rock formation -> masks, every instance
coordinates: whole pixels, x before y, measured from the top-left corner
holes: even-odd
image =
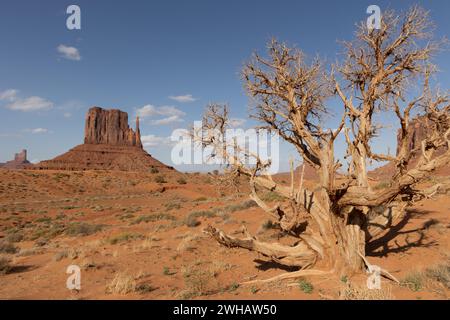
[[[107,110],[97,107],[93,107],[88,112],[86,116],[85,129],[85,133],[84,144],[104,144],[118,146],[134,146],[142,148],[139,126],[139,118],[136,118],[136,132],[128,126],[128,113],[116,109],[112,110]]]
[[[427,126],[426,128],[427,118],[424,116],[420,116],[410,121],[409,126],[409,139],[408,146],[409,144],[409,149],[412,153],[412,156],[409,162],[409,167],[415,166],[420,156],[420,152],[421,142],[427,137],[428,133]],[[393,175],[396,171],[394,163],[387,163],[387,164],[370,172],[370,176],[374,178],[380,179],[384,179]],[[401,140],[401,133],[400,128],[397,133],[397,148],[396,155],[399,151],[399,143]],[[437,174],[443,173],[448,171],[448,168],[441,168],[437,170]],[[438,149],[435,153],[435,155],[440,155],[445,149]]]
[[[108,110],[97,107],[92,107],[86,115],[84,144],[75,147],[66,153],[51,160],[43,161],[36,165],[36,168],[41,169],[70,170],[111,170],[134,171],[147,171],[151,168],[156,168],[161,171],[168,170],[173,170],[173,168],[167,166],[155,159],[144,150],[141,140],[139,125],[139,118],[136,119],[136,129],[134,130],[128,126],[128,113],[116,109]]]
[[[31,165],[31,164],[27,159],[27,152],[24,148],[20,153],[16,153],[14,159],[5,163],[0,164],[0,167],[7,169],[22,169],[27,167]]]

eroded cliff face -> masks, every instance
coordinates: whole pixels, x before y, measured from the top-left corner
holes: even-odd
[[[111,110],[107,110],[97,107],[93,107],[88,112],[86,116],[85,127],[85,133],[84,144],[105,144],[113,146],[132,146],[142,148],[139,126],[139,118],[136,119],[136,133],[128,124],[128,113],[115,109]]]

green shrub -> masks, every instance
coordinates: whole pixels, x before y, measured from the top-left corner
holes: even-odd
[[[305,279],[301,279],[299,282],[299,287],[301,291],[307,294],[311,294],[312,293],[314,288],[312,284],[306,280]]]

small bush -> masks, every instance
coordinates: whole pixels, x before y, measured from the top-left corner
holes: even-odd
[[[103,225],[92,225],[87,223],[81,222],[82,223],[76,222],[71,224],[70,224],[66,231],[66,234],[70,236],[87,236],[95,233],[103,229]]]
[[[301,279],[299,282],[299,287],[301,291],[307,294],[311,294],[312,293],[314,288],[312,284],[306,280],[305,279]]]
[[[450,266],[448,265],[438,265],[438,266],[426,269],[425,274],[428,278],[432,280],[440,283],[443,285],[448,289],[450,289]]]
[[[108,238],[107,241],[109,244],[114,245],[116,244],[130,241],[135,240],[143,239],[145,237],[141,234],[133,233],[124,233]]]
[[[225,207],[225,211],[232,213],[238,211],[244,210],[252,207],[256,207],[258,205],[252,200],[248,200],[240,204],[235,204]]]
[[[177,183],[182,184],[182,185],[187,184],[187,182],[185,178],[183,177],[181,177],[177,179]]]
[[[13,243],[15,243],[19,242],[23,240],[23,235],[20,233],[11,233],[13,234],[9,234],[6,238],[6,241]]]
[[[154,222],[164,220],[170,220],[172,221],[176,220],[176,216],[175,218],[174,216],[169,214],[161,213],[162,214],[158,214],[144,215],[139,217],[134,220],[131,224],[139,224],[143,222],[147,223],[150,222]]]
[[[200,225],[200,223],[196,218],[195,216],[190,215],[186,218],[185,222],[188,227],[195,227],[199,225]]]
[[[11,243],[7,241],[3,240],[4,241],[0,241],[0,253],[14,254],[15,253],[18,251],[18,248]]]
[[[408,288],[414,292],[421,291],[423,287],[424,276],[423,273],[417,271],[409,274],[401,281],[401,285]]]
[[[162,175],[157,176],[155,177],[155,181],[156,183],[160,183],[162,184],[167,182],[164,176]]]
[[[5,274],[11,271],[12,267],[10,263],[11,263],[11,260],[9,258],[3,257],[0,256],[0,274]]]
[[[348,300],[390,300],[394,299],[394,298],[389,287],[380,289],[369,289],[364,285],[360,286],[352,285],[348,281],[344,288],[340,290],[339,294],[341,299]]]
[[[144,283],[136,286],[135,291],[141,294],[143,294],[151,292],[155,290],[151,285]]]
[[[159,170],[156,168],[151,168],[150,171],[150,173],[155,174],[159,173]]]

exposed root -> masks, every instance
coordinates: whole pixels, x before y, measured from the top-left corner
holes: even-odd
[[[268,243],[260,241],[246,232],[246,238],[237,238],[227,235],[222,231],[211,226],[208,226],[203,232],[213,237],[219,243],[228,247],[238,247],[257,252],[271,259],[271,260],[284,265],[292,267],[300,267],[304,269],[313,265],[317,259],[317,253],[302,241],[294,246],[287,246],[276,243]]]
[[[284,280],[289,279],[298,278],[306,276],[320,276],[324,275],[331,274],[335,271],[334,270],[326,271],[310,269],[306,269],[308,270],[301,270],[293,272],[284,273],[274,277],[268,279],[260,280],[254,280],[241,283],[244,284],[258,284],[267,283],[271,282]]]

